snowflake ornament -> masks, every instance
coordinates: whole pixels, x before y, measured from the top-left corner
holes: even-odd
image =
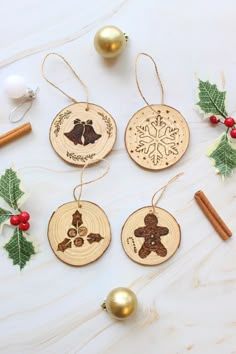
[[[178,162],[184,155],[188,147],[190,136],[188,125],[182,114],[173,107],[161,104],[144,107],[135,113],[128,123],[125,134],[125,142],[127,150],[131,158],[140,166],[146,169],[157,171],[167,168]]]
[[[138,139],[138,145],[136,149],[137,152],[143,152],[149,156],[154,165],[157,165],[160,160],[165,156],[169,156],[171,154],[177,155],[178,153],[177,145],[178,141],[178,137],[177,135],[179,130],[178,128],[174,128],[167,124],[159,114],[152,123],[137,127]]]

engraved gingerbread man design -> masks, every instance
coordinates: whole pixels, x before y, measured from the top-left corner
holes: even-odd
[[[151,252],[154,252],[161,257],[165,257],[167,255],[167,251],[166,247],[162,244],[161,239],[161,237],[166,235],[169,234],[169,229],[166,227],[158,226],[158,219],[155,215],[150,213],[145,216],[144,221],[145,225],[146,226],[137,228],[134,232],[135,237],[142,237],[145,239],[143,244],[139,251],[139,255],[142,259],[147,257]]]

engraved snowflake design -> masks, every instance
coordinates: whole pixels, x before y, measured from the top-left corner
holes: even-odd
[[[136,127],[137,133],[137,141],[138,145],[135,150],[140,153],[147,155],[151,160],[154,165],[157,165],[159,161],[168,156],[172,154],[175,155],[179,154],[178,147],[178,134],[179,130],[178,128],[174,128],[171,122],[167,122],[159,115],[153,120],[146,120],[147,124],[138,126]]]

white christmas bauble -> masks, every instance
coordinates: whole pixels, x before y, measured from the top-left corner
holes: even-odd
[[[10,98],[16,99],[24,96],[25,92],[26,94],[27,86],[25,80],[22,76],[14,75],[10,75],[5,81],[5,90],[7,94]]]

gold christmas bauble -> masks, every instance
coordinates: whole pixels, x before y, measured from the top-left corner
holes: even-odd
[[[101,28],[96,34],[94,38],[94,44],[95,48],[100,55],[105,58],[114,58],[118,56],[124,49],[128,38],[126,34],[125,34],[118,28],[114,26],[108,26]]]
[[[134,292],[131,290],[127,288],[120,287],[112,290],[108,295],[105,301],[102,306],[112,317],[118,320],[124,320],[128,318],[134,314],[136,312],[137,308],[137,298]]]

